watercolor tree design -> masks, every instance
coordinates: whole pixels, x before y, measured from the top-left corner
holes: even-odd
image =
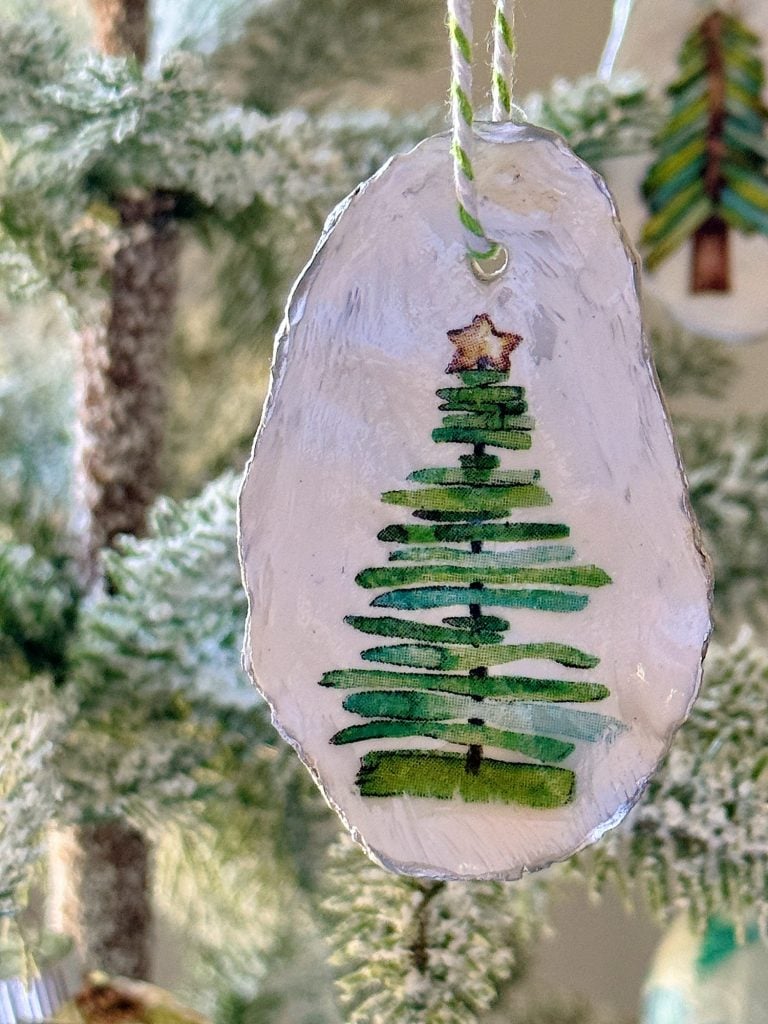
[[[362,633],[402,641],[362,650],[361,659],[385,667],[344,669],[325,673],[321,685],[355,691],[344,697],[343,708],[369,721],[343,728],[331,738],[336,745],[419,736],[460,749],[377,749],[363,755],[356,782],[363,797],[409,796],[520,804],[536,808],[558,808],[574,799],[575,772],[558,764],[573,754],[577,743],[609,739],[624,727],[615,719],[577,706],[605,699],[610,690],[596,681],[490,673],[491,667],[520,662],[549,664],[583,673],[598,666],[599,658],[578,648],[544,640],[504,643],[511,622],[495,614],[497,609],[530,609],[544,613],[577,614],[589,604],[588,589],[611,584],[610,576],[595,565],[574,565],[575,549],[565,542],[570,528],[561,522],[508,521],[512,512],[551,505],[552,499],[539,482],[539,470],[500,468],[501,458],[487,450],[521,451],[531,448],[534,420],[528,413],[524,388],[507,385],[511,353],[522,341],[519,335],[497,331],[488,315],[481,314],[468,327],[448,332],[457,350],[447,372],[459,374],[461,386],[437,390],[445,417],[432,436],[436,444],[470,445],[456,467],[419,468],[407,478],[421,487],[384,492],[382,502],[411,509],[421,523],[389,525],[377,537],[394,546],[387,566],[362,570],[355,580],[364,589],[384,589],[370,604],[393,615],[349,615],[344,621]],[[412,617],[457,606],[459,611],[437,622]],[[502,758],[487,756],[487,748],[505,753]]]
[[[690,289],[693,293],[730,291],[729,230],[768,234],[768,143],[765,132],[768,115],[762,96],[765,79],[764,66],[759,54],[760,39],[734,16],[715,8],[685,39],[679,58],[680,75],[668,89],[672,102],[671,115],[655,141],[657,157],[648,171],[642,187],[651,214],[641,237],[647,265],[652,271],[682,245],[692,238]]]

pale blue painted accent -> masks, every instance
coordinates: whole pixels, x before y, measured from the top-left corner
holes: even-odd
[[[514,567],[568,561],[575,557],[575,547],[564,544],[541,544],[510,551],[486,551],[479,553],[473,553],[462,548],[418,546],[397,550],[390,554],[390,561],[428,562],[443,562],[480,568],[497,568]]]
[[[610,741],[627,729],[623,724],[611,716],[538,702],[515,701],[514,704],[488,698],[477,702],[470,697],[458,696],[450,700],[456,719],[480,718],[487,724],[507,730],[585,742]]]

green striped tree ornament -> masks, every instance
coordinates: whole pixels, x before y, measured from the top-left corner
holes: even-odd
[[[362,589],[378,591],[370,607],[393,611],[392,615],[349,615],[345,621],[358,631],[393,641],[364,649],[360,657],[372,667],[326,672],[321,685],[346,691],[343,708],[369,721],[341,729],[330,740],[337,745],[387,740],[393,745],[364,754],[356,780],[364,797],[413,797],[508,803],[547,810],[571,802],[577,785],[576,772],[562,765],[580,744],[607,741],[625,728],[615,717],[582,707],[604,701],[610,690],[593,677],[601,659],[586,651],[552,641],[506,643],[517,609],[576,616],[588,606],[590,591],[613,582],[604,569],[577,561],[568,525],[542,516],[531,520],[529,510],[548,510],[553,501],[540,481],[540,471],[502,468],[499,452],[526,451],[532,447],[535,421],[528,413],[525,388],[508,384],[511,354],[522,342],[520,335],[498,331],[488,314],[477,315],[469,326],[447,332],[457,349],[446,372],[458,375],[462,385],[437,390],[444,421],[431,434],[436,446],[447,444],[459,452],[457,465],[415,469],[409,476],[410,487],[381,494],[384,504],[410,509],[418,525],[393,523],[378,534],[390,548],[388,565],[359,571],[355,580]],[[407,737],[450,743],[450,749],[396,744]],[[522,661],[535,674],[515,673],[515,664]],[[438,625],[432,620],[434,611],[446,614]],[[502,608],[510,619],[494,614]]]
[[[669,118],[657,139],[657,156],[647,173],[642,187],[651,213],[641,235],[648,267],[654,269],[679,247],[691,239],[692,248],[690,288],[693,293],[730,291],[729,230],[768,235],[768,140],[766,136],[768,112],[762,97],[765,81],[764,65],[758,50],[761,40],[736,17],[724,10],[714,9],[687,35],[679,54],[679,75],[667,91],[673,103]]]
[[[568,856],[618,822],[637,799],[695,697],[709,625],[709,580],[686,498],[685,485],[642,333],[635,269],[606,188],[557,136],[510,121],[473,127],[472,152],[481,224],[510,256],[506,271],[477,279],[467,262],[467,239],[456,213],[451,136],[429,138],[358,188],[330,219],[311,263],[293,290],[277,345],[271,387],[244,484],[240,507],[240,551],[249,604],[246,661],[282,735],[291,743],[346,826],[381,865],[426,878],[514,878]]]

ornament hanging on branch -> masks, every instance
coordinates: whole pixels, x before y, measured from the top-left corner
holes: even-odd
[[[614,32],[604,57],[603,70],[607,76],[615,69],[643,71],[652,82],[664,86],[669,100],[668,118],[655,140],[655,152],[640,157],[613,161],[605,168],[623,217],[644,255],[649,289],[688,327],[699,333],[732,341],[755,340],[768,334],[768,297],[762,283],[768,254],[768,110],[765,105],[766,7],[750,3],[721,5],[685,0],[672,8],[658,0],[622,0],[617,6]]]
[[[366,182],[332,214],[315,255],[294,289],[276,350],[272,387],[243,489],[240,519],[242,561],[250,608],[246,658],[282,733],[295,747],[352,833],[378,861],[398,871],[438,878],[513,878],[567,856],[620,820],[638,796],[695,697],[709,624],[707,571],[642,331],[632,255],[625,246],[610,197],[600,179],[552,133],[510,122],[509,74],[498,51],[512,52],[511,21],[498,3],[494,124],[472,126],[468,5],[449,4],[454,63],[454,134],[429,139]]]

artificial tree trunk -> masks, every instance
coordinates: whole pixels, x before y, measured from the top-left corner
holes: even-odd
[[[117,207],[127,240],[115,255],[110,279],[110,306],[107,323],[81,332],[77,418],[78,440],[76,473],[82,524],[84,574],[92,585],[100,579],[99,554],[121,534],[141,535],[145,528],[147,511],[157,495],[160,481],[159,460],[164,431],[168,342],[172,331],[178,280],[179,242],[172,195],[161,193],[118,198]]]
[[[89,587],[101,587],[100,554],[121,534],[142,535],[148,511],[158,492],[166,397],[167,353],[176,300],[179,242],[171,195],[154,194],[121,198],[117,203],[127,240],[115,255],[111,276],[109,317],[101,328],[89,328],[81,333],[77,414],[78,434],[76,476],[81,522],[83,575]],[[60,849],[58,872],[63,874],[55,891],[55,926],[74,937],[86,967],[135,978],[149,978],[151,925],[149,845],[140,832],[125,821],[113,820],[78,826]]]
[[[726,76],[723,51],[723,15],[715,10],[702,24],[702,33],[705,41],[707,69],[708,120],[704,177],[706,194],[717,209],[724,184],[722,162],[725,150],[724,133],[726,114]],[[694,234],[691,267],[691,291],[696,294],[710,292],[726,292],[730,290],[730,264],[728,226],[721,216],[713,215]]]
[[[91,0],[91,8],[94,21],[96,44],[102,52],[114,56],[134,56],[142,65],[146,59],[149,37],[148,26],[148,0]]]
[[[80,334],[75,482],[80,521],[82,575],[87,590],[102,587],[101,553],[121,534],[143,534],[148,510],[158,494],[166,399],[167,353],[172,330],[177,289],[179,246],[174,195],[160,192],[135,192],[113,198],[125,238],[112,263],[107,316],[102,324],[88,327]],[[150,971],[151,906],[150,895],[150,848],[144,836],[125,820],[110,820],[77,826],[57,838],[52,869],[52,924],[74,937],[86,968],[146,980]],[[142,63],[149,47],[147,0],[91,0],[98,44],[110,55],[130,55]]]

